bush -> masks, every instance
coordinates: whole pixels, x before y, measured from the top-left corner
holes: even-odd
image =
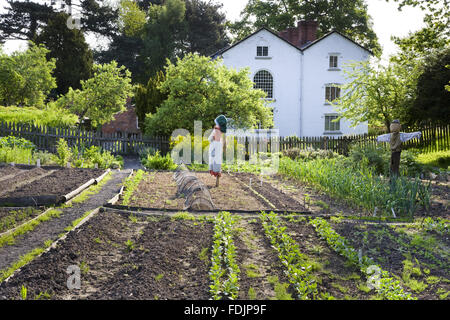
[[[69,148],[67,143],[64,139],[60,138],[57,144],[57,156],[58,156],[57,160],[57,164],[61,166],[65,167],[72,157],[72,153],[70,148]]]
[[[15,147],[24,149],[28,149],[32,150],[36,149],[36,146],[31,142],[23,138],[19,138],[14,136],[9,136],[1,138],[0,139],[0,148],[3,147],[9,147],[13,148]]]
[[[356,144],[350,148],[349,154],[349,158],[356,164],[362,162],[365,157],[368,161],[368,165],[374,169],[377,174],[388,175],[390,166],[390,152],[381,146],[363,146]]]
[[[83,148],[80,152],[77,147],[72,148],[73,153],[81,157],[73,159],[72,163],[75,167],[90,168],[95,168],[95,164],[97,164],[98,168],[103,169],[111,168],[114,169],[123,167],[123,158],[119,156],[112,155],[109,151],[105,150],[102,151],[100,147],[96,146],[92,146],[89,148]]]
[[[148,169],[159,170],[174,170],[177,166],[173,161],[173,160],[168,153],[166,156],[161,156],[159,151],[155,151],[157,152],[153,155],[147,155],[147,158],[142,159],[141,161],[142,165]]]
[[[16,147],[0,147],[0,162],[10,163],[12,162],[26,164],[32,159],[32,151],[33,150],[24,148]]]
[[[289,158],[293,160],[300,159],[306,161],[317,159],[330,159],[335,158],[340,156],[336,153],[330,150],[316,150],[312,148],[301,149],[297,148],[289,148],[291,149],[283,150],[282,152],[283,156],[289,157]]]

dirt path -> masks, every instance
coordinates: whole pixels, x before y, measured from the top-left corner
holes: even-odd
[[[61,209],[62,212],[59,217],[40,223],[34,230],[16,238],[14,244],[10,245],[6,245],[0,248],[0,271],[8,267],[22,256],[38,247],[42,247],[45,241],[50,240],[56,240],[60,234],[64,232],[64,229],[68,226],[75,220],[81,217],[85,212],[90,211],[102,205],[112,198],[118,192],[123,181],[129,174],[129,170],[113,171],[113,177],[103,187],[97,194],[91,195],[88,199],[81,203],[73,204],[72,207]]]

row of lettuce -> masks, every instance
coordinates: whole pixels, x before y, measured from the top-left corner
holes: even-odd
[[[306,255],[301,252],[298,245],[286,230],[286,227],[282,218],[273,212],[269,213],[261,212],[259,217],[263,227],[265,235],[270,241],[271,246],[275,249],[282,265],[286,276],[298,299],[302,300],[335,299],[330,294],[321,290],[318,286],[318,282],[315,273],[315,266]],[[213,245],[211,253],[210,280],[210,294],[214,300],[229,299],[233,300],[238,298],[239,290],[240,270],[237,262],[233,228],[237,218],[228,212],[221,212],[214,218],[214,228]],[[369,289],[376,293],[373,298],[385,300],[417,300],[410,293],[405,291],[400,282],[384,270],[369,257],[360,255],[348,242],[345,238],[336,233],[327,221],[322,218],[315,218],[309,222],[320,238],[327,242],[328,246],[338,254],[342,256],[352,265],[358,268],[369,284]]]

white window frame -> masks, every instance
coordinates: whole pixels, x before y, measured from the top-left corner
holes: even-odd
[[[339,117],[339,115],[335,113],[331,113],[329,114],[325,114],[324,117],[324,134],[342,134],[341,129],[341,122],[339,119],[337,122],[333,122],[331,121]],[[329,119],[332,118],[334,119]],[[328,130],[327,128],[328,125]]]
[[[335,99],[340,98],[341,94],[341,90],[340,85],[342,84],[334,83],[327,83],[329,84],[325,84],[325,103],[326,105],[333,104]],[[334,96],[333,93],[333,88],[334,90]],[[328,92],[328,88],[329,90],[329,95]],[[334,97],[334,99],[330,99]]]
[[[342,58],[340,53],[329,53],[327,57],[328,71],[340,71],[340,62],[341,58]],[[336,66],[332,66],[331,62],[332,58],[335,58],[336,60]]]
[[[272,95],[270,98],[267,94],[266,98],[264,98],[265,100],[274,101],[275,101],[274,96],[274,78],[273,73],[269,70],[265,69],[261,69],[257,71],[253,74],[252,80],[254,84],[254,88],[256,89],[260,89],[267,93],[264,89],[260,88],[256,88],[256,85],[255,78],[258,73],[264,71],[268,73],[271,76],[272,80],[272,86],[271,90]]]

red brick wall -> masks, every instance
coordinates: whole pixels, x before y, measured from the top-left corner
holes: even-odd
[[[315,21],[299,21],[296,27],[292,28],[288,28],[288,29],[280,32],[279,35],[284,39],[288,41],[294,45],[300,48],[305,44],[313,41],[317,39],[317,33],[318,23]]]
[[[135,112],[135,108],[127,104],[127,111],[115,115],[115,120],[108,123],[102,126],[102,133],[109,134],[119,132],[126,133],[124,132],[131,133],[140,133],[140,131],[137,127],[137,116]]]

